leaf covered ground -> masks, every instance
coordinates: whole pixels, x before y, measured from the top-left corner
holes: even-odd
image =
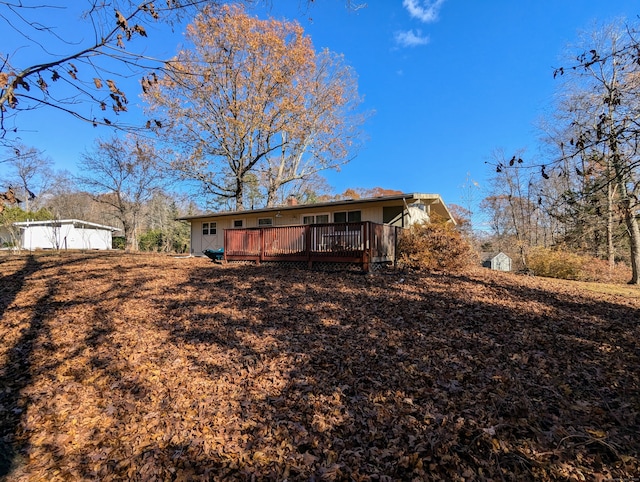
[[[457,275],[389,272],[366,276],[356,272],[321,272],[260,266],[218,266],[206,259],[96,253],[0,257],[0,479],[13,480],[377,480],[626,480],[640,475],[640,292],[631,287],[624,295],[604,293],[572,283],[479,270]]]

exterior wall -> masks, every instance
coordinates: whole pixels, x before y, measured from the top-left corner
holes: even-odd
[[[489,268],[493,270],[506,271],[511,271],[512,267],[512,262],[511,258],[507,255],[501,252],[494,256],[490,258],[485,260],[482,264],[483,267]]]
[[[217,250],[224,247],[224,230],[235,228],[234,221],[242,221],[242,228],[251,228],[260,227],[258,220],[262,218],[270,218],[273,226],[283,226],[302,225],[304,216],[328,215],[330,224],[334,222],[334,213],[339,212],[361,211],[361,221],[368,221],[379,224],[385,224],[384,207],[391,207],[400,209],[402,213],[394,224],[396,226],[406,226],[409,222],[406,209],[407,206],[403,200],[393,199],[372,203],[367,201],[360,204],[356,202],[340,205],[301,206],[300,209],[291,209],[285,207],[280,211],[275,208],[269,212],[256,213],[248,212],[240,212],[236,214],[199,218],[191,220],[191,254],[201,256],[204,250]],[[211,223],[216,222],[216,235],[203,234],[203,223]],[[427,217],[431,209],[431,205],[427,204],[424,213]],[[409,199],[409,204],[413,201]]]
[[[208,249],[215,250],[223,247],[224,240],[224,236],[223,232],[225,228],[231,227],[233,221],[217,218],[204,218],[191,222],[191,254],[198,256],[202,254],[203,251]],[[214,235],[209,234],[205,235],[203,233],[203,224],[209,224],[213,222],[216,223],[216,234]]]
[[[73,225],[66,224],[56,228],[49,226],[29,226],[21,229],[21,248],[26,250],[45,249],[55,249],[60,248],[64,249],[64,240],[72,237],[71,232],[74,230]]]
[[[236,216],[231,216],[204,218],[191,221],[191,254],[199,256],[207,249],[216,250],[224,247],[224,230],[234,228],[234,221],[242,221],[244,228],[259,227],[258,219],[271,218],[274,226],[280,226],[299,225],[303,224],[303,216],[325,214],[329,216],[329,222],[333,223],[333,216],[335,212],[354,211],[361,211],[361,220],[382,224],[382,206],[344,206],[327,208],[328,207],[311,208],[307,210],[285,211],[279,213],[261,213],[257,214],[247,213],[240,213]],[[216,222],[216,235],[203,235],[203,223]]]
[[[75,228],[75,233],[78,234],[68,241],[69,245],[69,249],[84,249],[107,250],[112,249],[112,234],[109,230],[97,229]]]
[[[491,261],[491,268],[495,270],[506,271],[511,271],[511,260],[505,253],[500,253],[494,257]]]
[[[22,229],[21,244],[21,248],[26,250],[45,249],[96,249],[101,250],[112,249],[112,235],[111,231],[102,229],[93,229],[77,228],[72,224],[63,224],[59,227],[45,226],[30,226]]]

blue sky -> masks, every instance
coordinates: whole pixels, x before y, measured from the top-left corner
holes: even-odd
[[[323,0],[306,9],[304,0],[272,0],[270,8],[262,8],[258,14],[299,20],[318,50],[325,47],[342,54],[358,75],[360,93],[364,98],[363,109],[376,112],[364,127],[368,140],[355,159],[338,173],[328,173],[326,177],[336,193],[350,187],[381,187],[409,192],[439,192],[447,203],[466,204],[462,188],[469,176],[479,183],[479,197],[492,171],[485,163],[498,148],[508,154],[524,148],[528,156],[538,156],[539,134],[536,128],[538,120],[552,111],[554,91],[560,84],[553,77],[553,69],[561,64],[568,45],[577,39],[578,31],[621,17],[634,20],[640,12],[639,2],[628,0],[463,0],[351,0],[363,8],[347,9],[344,0]],[[24,116],[21,137],[25,144],[39,148],[53,159],[57,168],[73,171],[81,153],[91,146],[95,136],[108,136],[109,132],[101,128],[95,129],[76,120],[50,111],[41,110]],[[170,55],[181,38],[178,31],[173,36],[159,30],[149,32],[152,39],[162,36],[163,42],[153,47]],[[73,17],[64,19],[67,28],[76,28]],[[138,104],[132,92],[130,102]]]

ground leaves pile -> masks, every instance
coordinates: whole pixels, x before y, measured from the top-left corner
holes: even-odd
[[[591,292],[581,284],[482,271],[456,275],[399,273],[366,275],[246,266],[218,266],[205,259],[96,254],[11,256],[0,257],[0,479],[13,480],[416,480],[604,480],[640,477],[640,292],[630,287],[625,295]]]

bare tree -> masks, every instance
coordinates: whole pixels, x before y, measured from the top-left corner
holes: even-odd
[[[44,156],[42,152],[32,147],[27,147],[19,144],[9,149],[10,155],[5,160],[8,170],[6,177],[0,180],[4,184],[12,187],[16,194],[24,204],[24,209],[27,211],[34,208],[34,202],[36,198],[45,193],[50,186],[53,175],[51,159]]]
[[[94,200],[110,207],[114,217],[122,225],[127,250],[136,251],[138,247],[137,239],[140,219],[145,203],[149,201],[155,193],[163,189],[166,184],[166,178],[160,168],[160,161],[153,149],[138,139],[130,137],[123,139],[114,136],[109,140],[98,140],[94,150],[83,155],[79,168],[83,174],[77,178],[78,183],[91,193]]]
[[[305,91],[300,98],[301,107],[296,115],[297,123],[290,123],[279,135],[280,148],[265,155],[264,161],[258,168],[262,175],[266,190],[266,205],[270,207],[275,205],[284,187],[302,181],[312,181],[313,176],[325,170],[335,168],[348,162],[360,140],[359,129],[366,116],[355,111],[360,101],[358,96],[356,79],[351,69],[344,65],[342,57],[325,50],[319,53],[312,68],[304,71],[305,81],[301,83]]]
[[[589,167],[599,173],[594,189],[605,192],[608,200],[620,213],[625,225],[629,242],[632,273],[631,283],[640,285],[640,228],[638,220],[638,210],[640,206],[640,80],[640,44],[636,38],[634,29],[613,24],[594,32],[583,41],[584,50],[577,58],[577,62],[570,68],[560,68],[555,72],[566,77],[573,98],[583,100],[571,104],[565,113],[571,129],[576,135],[570,139],[569,145],[561,144],[558,165],[569,165],[582,176],[589,176]]]
[[[489,212],[491,227],[500,242],[504,244],[507,238],[519,256],[521,265],[526,269],[528,252],[531,247],[545,244],[547,239],[545,232],[545,223],[544,214],[541,210],[537,187],[532,170],[524,165],[521,152],[506,161],[503,152],[498,150],[493,154],[496,173],[492,181],[491,193],[481,202],[481,207]]]
[[[0,144],[12,145],[12,135],[20,132],[22,125],[18,118],[21,112],[44,107],[64,112],[82,121],[124,129],[138,129],[157,124],[157,120],[149,119],[142,125],[127,123],[120,115],[128,110],[130,96],[124,86],[126,79],[139,78],[151,72],[171,72],[174,66],[155,49],[158,34],[163,36],[185,18],[192,18],[201,7],[220,5],[224,0],[142,0],[49,0],[42,2],[35,0],[0,0],[0,30],[3,34],[3,44],[0,48]],[[346,7],[355,10],[365,5],[346,0]],[[269,0],[237,0],[237,3],[269,3]],[[61,17],[65,17],[65,27],[54,22]],[[306,0],[299,5],[309,7],[314,0]],[[75,22],[75,28],[65,28],[70,20]],[[169,27],[162,32],[157,29],[163,24]],[[9,43],[9,39],[19,39],[21,42]]]
[[[218,3],[213,0],[173,0],[165,2],[122,0],[49,0],[43,3],[21,0],[17,1],[0,1],[0,21],[3,33],[21,39],[22,44],[12,52],[4,52],[0,61],[0,141],[11,144],[8,134],[19,132],[20,126],[17,116],[20,112],[45,107],[62,111],[94,125],[105,125],[131,127],[115,117],[128,109],[128,96],[120,86],[120,81],[129,77],[141,76],[151,70],[171,69],[171,65],[149,53],[153,48],[154,39],[142,40],[151,35],[149,27],[162,22],[172,24],[186,15],[192,15],[201,5]],[[75,29],[62,30],[59,25],[48,23],[62,12],[68,18],[76,18],[81,37]]]

